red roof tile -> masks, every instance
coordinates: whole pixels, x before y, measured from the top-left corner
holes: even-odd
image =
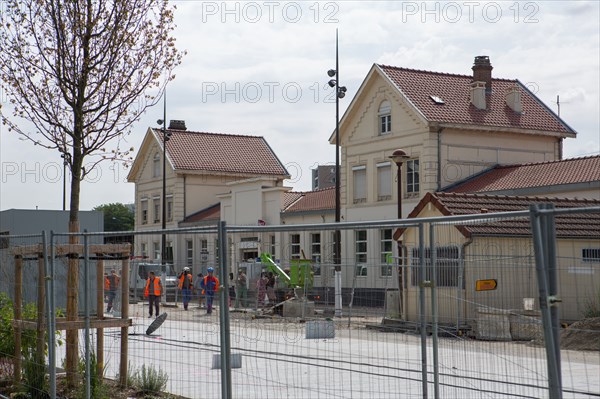
[[[169,129],[171,137],[167,142],[167,155],[176,170],[189,170],[254,175],[275,175],[289,178],[289,174],[263,137],[197,132]],[[162,143],[162,129],[153,129],[158,140]]]
[[[575,137],[575,132],[546,106],[521,83],[517,80],[500,79],[492,78],[492,94],[486,95],[487,109],[479,110],[470,103],[470,89],[473,78],[469,75],[461,75],[409,69],[383,65],[377,65],[381,70],[430,122],[488,126],[555,132],[567,137]],[[505,93],[516,84],[520,87],[522,95],[523,112],[520,114],[515,112],[505,104]],[[436,104],[429,96],[437,96],[443,100],[445,104]]]
[[[202,222],[214,222],[216,225],[220,218],[220,202],[185,217],[184,220],[179,224],[192,224]]]
[[[284,207],[284,213],[303,212],[329,210],[335,210],[335,187],[332,187],[314,191],[302,192],[291,192],[287,193],[291,198],[294,194],[296,196],[295,201],[291,202]]]
[[[456,193],[439,193],[428,193],[413,210],[408,217],[413,218],[417,217],[427,204],[431,203],[445,216],[517,211],[528,210],[530,205],[536,203],[552,203],[557,208],[569,208],[600,207],[600,200],[585,200],[521,196],[511,196]],[[555,223],[557,238],[585,238],[600,239],[600,212],[589,213],[556,215]],[[520,218],[493,222],[483,222],[475,224],[457,224],[457,228],[462,231],[465,236],[477,235],[490,236],[531,236],[530,218]]]
[[[445,192],[464,193],[487,192],[549,186],[593,182],[600,182],[600,156],[568,159],[557,161],[501,166],[497,166],[486,172],[457,185],[447,188]]]

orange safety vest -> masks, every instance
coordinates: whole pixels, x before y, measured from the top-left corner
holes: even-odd
[[[110,282],[108,278],[109,277],[105,277],[104,285],[104,289],[108,291],[110,288]]]
[[[181,290],[183,286],[184,279],[185,278],[183,277],[187,275],[181,274],[181,276],[179,278],[179,283],[178,288]],[[192,276],[191,274],[187,274],[189,282],[189,287],[191,290],[192,286]]]
[[[160,296],[161,294],[160,278],[157,276],[154,277],[153,286],[153,295],[156,296]],[[150,293],[150,286],[151,282],[149,277],[147,281],[144,294],[146,298],[147,297],[148,297]]]

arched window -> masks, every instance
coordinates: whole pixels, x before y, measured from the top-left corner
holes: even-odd
[[[378,113],[379,129],[379,135],[388,134],[391,132],[391,104],[387,99],[381,102]]]
[[[159,177],[160,175],[161,158],[159,153],[157,152],[156,152],[153,159],[153,177]]]

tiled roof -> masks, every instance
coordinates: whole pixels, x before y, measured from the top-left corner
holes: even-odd
[[[503,212],[528,210],[530,205],[536,203],[552,203],[557,208],[569,208],[600,207],[600,200],[585,200],[521,196],[509,196],[456,193],[428,193],[413,210],[408,217],[414,219],[430,202],[445,216]],[[585,238],[600,239],[600,212],[592,213],[570,214],[558,215],[555,219],[556,234],[558,238]],[[457,228],[462,231],[465,236],[477,235],[490,236],[531,236],[530,218],[520,218],[493,222],[485,221],[475,224],[457,224]]]
[[[486,172],[459,184],[448,188],[444,192],[465,193],[488,192],[547,186],[594,182],[600,182],[600,156],[568,159],[558,161],[501,166],[497,166]]]
[[[479,110],[470,103],[470,90],[473,77],[469,75],[463,75],[433,72],[382,65],[377,65],[381,70],[425,117],[430,122],[487,126],[554,132],[570,137],[575,137],[575,132],[536,97],[518,80],[513,80],[492,78],[492,93],[486,96],[487,109]],[[520,87],[522,95],[523,112],[520,114],[515,112],[505,104],[505,93],[516,84]],[[443,100],[444,104],[438,104],[429,96],[436,96]]]
[[[176,170],[183,170],[217,172],[247,175],[272,175],[290,177],[288,172],[263,137],[227,134],[210,133],[168,129],[172,136],[167,142],[167,155]],[[161,129],[153,129],[158,140],[162,143],[163,138]]]
[[[202,222],[215,222],[215,225],[220,219],[220,202],[192,214],[185,217],[183,221],[179,224],[192,224]]]
[[[289,192],[285,195],[289,195],[290,199],[295,197],[295,200],[285,204],[283,210],[285,213],[314,211],[327,210],[335,210],[335,187],[328,188],[314,191],[302,192]]]
[[[282,204],[282,210],[284,210],[290,206],[301,198],[303,193],[299,192],[288,191],[283,193]]]

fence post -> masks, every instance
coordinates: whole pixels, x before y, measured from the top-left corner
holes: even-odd
[[[432,320],[432,340],[434,379],[434,398],[439,399],[439,369],[438,346],[438,315],[437,292],[437,275],[438,271],[437,266],[437,249],[435,246],[435,224],[430,224],[429,244],[430,246],[430,261],[432,269],[431,278],[431,298]]]
[[[86,398],[91,398],[91,387],[90,362],[91,358],[90,345],[90,294],[89,271],[89,248],[87,230],[84,229],[83,243],[84,259],[84,303],[85,347],[85,386]],[[97,379],[101,379],[100,375]]]
[[[546,209],[545,205],[531,204],[530,209],[530,214],[538,282],[540,308],[542,317],[547,361],[549,392],[550,399],[562,399],[562,388],[560,372],[560,352],[559,331],[555,329],[553,319],[558,320],[556,310],[550,311],[556,301],[556,275],[550,276],[556,273],[556,267],[547,267],[551,264],[555,265],[556,259],[550,259],[551,255],[556,255],[553,248],[555,244],[554,235],[554,223],[552,214],[544,214],[539,210]],[[551,287],[555,289],[550,291]]]
[[[126,321],[129,317],[129,280],[130,270],[129,257],[131,253],[131,249],[130,246],[128,251],[123,253],[121,272],[121,318]],[[120,355],[119,376],[119,385],[123,387],[127,386],[128,360],[128,338],[129,326],[121,327]],[[137,294],[137,283],[136,285],[136,296]]]
[[[230,329],[228,299],[228,270],[227,253],[228,245],[226,229],[226,223],[221,221],[218,228],[220,269],[221,288],[219,294],[220,305],[219,307],[221,324],[220,322],[221,360],[221,385],[222,399],[232,399],[232,394],[231,367],[230,360],[231,353],[230,342]]]
[[[423,398],[427,399],[428,395],[427,391],[428,387],[427,356],[427,338],[426,325],[425,302],[425,283],[426,271],[425,256],[424,233],[424,228],[421,222],[418,227],[419,233],[419,261],[420,263],[418,273],[419,279],[419,301],[421,348],[421,358],[422,392]]]
[[[48,323],[48,352],[50,392],[50,399],[56,399],[56,340],[55,336],[56,332],[55,323],[55,287],[54,283],[55,279],[54,266],[55,253],[54,238],[54,234],[52,230],[50,233],[50,252],[49,267],[46,271],[47,276],[46,281],[47,289],[46,289],[48,313],[47,317]],[[42,240],[44,248],[44,258],[47,259],[46,240],[46,234],[44,230]]]

